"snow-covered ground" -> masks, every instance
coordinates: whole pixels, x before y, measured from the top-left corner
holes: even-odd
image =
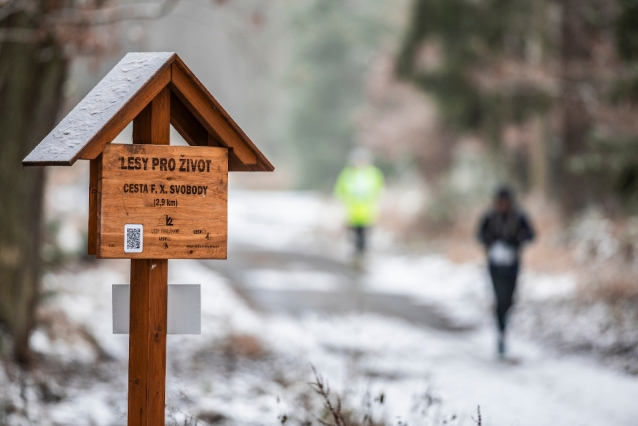
[[[244,264],[245,270],[230,274],[219,273],[216,264],[186,260],[170,261],[169,283],[198,283],[202,285],[202,334],[198,336],[168,336],[167,424],[193,424],[196,417],[203,424],[259,425],[296,424],[321,414],[320,402],[306,384],[313,380],[312,365],[344,399],[345,406],[362,414],[371,411],[377,419],[393,424],[436,425],[475,425],[479,405],[483,425],[616,425],[638,425],[638,378],[621,374],[587,358],[561,354],[518,334],[510,339],[511,357],[504,363],[495,359],[488,281],[481,264],[455,264],[439,255],[406,254],[396,247],[390,234],[379,230],[374,237],[372,252],[361,275],[343,273],[347,268],[347,244],[338,205],[313,193],[231,192],[229,211],[229,265],[248,246],[253,253],[290,253],[293,262],[283,265]],[[49,294],[42,313],[55,326],[40,328],[32,337],[33,348],[49,357],[42,372],[26,379],[22,394],[17,378],[0,377],[3,391],[0,395],[18,414],[26,402],[31,424],[52,425],[124,425],[125,421],[128,336],[111,334],[111,284],[128,282],[128,267],[125,261],[102,261],[71,265],[46,275],[44,285]],[[335,314],[328,309],[294,310],[284,295],[293,290],[313,296],[319,292],[337,299],[365,295],[401,301],[406,308],[436,312],[456,327],[431,327],[398,314],[391,317],[358,307]],[[520,281],[519,305],[559,301],[573,296],[576,280],[571,275],[549,276],[527,272]],[[256,309],[249,296],[256,291],[283,292],[281,309]],[[324,263],[297,264],[300,253]],[[8,424],[28,424],[14,414],[3,420]],[[330,269],[339,262],[345,265],[338,271]],[[96,337],[97,346],[85,335]]]

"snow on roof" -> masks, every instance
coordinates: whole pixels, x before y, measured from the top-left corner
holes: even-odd
[[[115,114],[125,106],[140,90],[147,83],[159,72],[169,65],[176,53],[170,52],[153,52],[149,53],[128,53],[90,92],[44,139],[23,161],[23,165],[71,165],[78,159],[83,149],[90,144],[97,133],[113,119]]]
[[[273,171],[274,167],[174,52],[136,52],[127,54],[51,132],[35,148],[23,161],[24,166],[44,166],[49,165],[70,166],[79,158],[94,159],[132,119],[136,117],[160,90],[169,85],[182,108],[180,117],[198,128],[192,129],[176,126],[179,133],[204,132],[209,134],[212,141],[207,143],[231,148],[229,154],[229,171]],[[188,143],[202,145],[201,141],[189,141]],[[171,111],[172,121],[176,118]]]

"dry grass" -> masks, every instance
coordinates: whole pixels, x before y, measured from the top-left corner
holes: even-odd
[[[331,391],[325,379],[320,374],[319,375],[313,365],[312,369],[314,377],[314,381],[309,384],[314,393],[319,396],[322,404],[322,409],[319,415],[314,415],[315,420],[320,424],[324,426],[382,426],[384,423],[374,419],[372,412],[372,406],[369,401],[361,409],[357,410],[349,408],[344,408],[341,397],[337,395],[332,396]],[[380,397],[375,399],[376,403],[381,404],[385,403],[383,393]]]
[[[613,306],[623,303],[630,302],[634,303],[638,302],[638,274],[627,271],[619,271],[615,268],[612,270],[600,270],[596,272],[585,281],[581,287],[581,295],[587,300],[594,301],[598,300],[603,301]]]
[[[477,417],[476,419],[472,418],[476,424],[478,426],[482,426],[482,418],[480,408],[480,406],[477,406]]]
[[[456,414],[444,415],[442,409],[443,405],[441,398],[434,393],[431,386],[421,393],[412,395],[411,408],[404,419],[399,418],[393,423],[380,418],[377,410],[385,404],[386,395],[382,392],[373,397],[371,393],[367,392],[364,397],[361,405],[354,406],[345,404],[340,396],[333,394],[325,379],[312,367],[314,381],[309,383],[314,395],[319,397],[320,407],[310,414],[313,421],[299,424],[310,426],[315,422],[322,426],[382,426],[394,424],[398,426],[406,426],[410,424],[419,424],[437,426],[461,424],[461,420]],[[481,425],[481,416],[479,407],[478,424]]]
[[[315,382],[310,383],[310,385],[315,392],[320,396],[324,404],[325,414],[320,417],[317,417],[317,421],[324,426],[347,426],[348,424],[342,409],[342,403],[341,399],[337,394],[334,404],[331,400],[329,387],[323,378],[317,372],[313,365],[312,369],[315,376]],[[326,417],[332,417],[333,423],[328,422]]]
[[[228,355],[232,355],[246,358],[255,359],[259,358],[265,355],[266,351],[261,341],[256,337],[252,335],[243,333],[236,334],[230,334],[225,340],[223,344],[223,351]]]

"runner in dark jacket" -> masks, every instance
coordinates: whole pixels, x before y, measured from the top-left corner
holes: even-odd
[[[512,192],[506,188],[501,188],[495,193],[494,206],[481,220],[478,231],[478,238],[486,248],[488,259],[488,264],[496,299],[496,316],[499,330],[498,351],[500,357],[505,356],[505,335],[507,314],[511,306],[516,285],[520,262],[520,252],[523,245],[534,238],[534,230],[527,216],[518,208],[514,204]]]

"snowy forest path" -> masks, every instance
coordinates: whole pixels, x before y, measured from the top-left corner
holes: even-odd
[[[229,250],[228,261],[203,261],[206,266],[227,277],[234,289],[256,310],[280,315],[288,319],[298,316],[300,324],[312,335],[314,321],[324,321],[303,317],[304,312],[318,312],[346,316],[341,320],[326,322],[339,325],[339,330],[319,329],[324,350],[330,354],[352,353],[351,346],[338,339],[333,342],[329,335],[355,332],[392,344],[377,352],[362,350],[359,362],[370,369],[367,374],[382,383],[390,398],[399,400],[422,383],[424,377],[433,380],[448,410],[462,410],[480,405],[487,424],[556,424],[573,426],[607,424],[634,425],[638,410],[630,402],[638,387],[635,377],[620,373],[587,358],[568,354],[549,348],[515,332],[510,336],[511,354],[503,361],[497,361],[494,345],[494,333],[488,311],[481,308],[472,326],[460,326],[453,310],[465,311],[470,306],[460,293],[448,294],[450,299],[424,299],[400,293],[378,292],[366,280],[366,274],[360,274],[348,264],[304,250],[288,251],[263,247],[236,246]],[[453,287],[466,277],[480,294],[488,289],[480,287],[482,267],[452,264],[440,258],[436,258],[422,268],[406,271],[425,286],[427,281],[436,282],[425,291],[438,287]],[[414,324],[418,330],[400,343],[404,322],[391,319],[400,318]],[[393,287],[405,279],[394,268],[393,272],[381,275]],[[394,260],[371,256],[368,277],[380,269],[374,262],[386,263]],[[399,256],[399,266],[410,265],[408,256]],[[408,412],[410,407],[399,404],[396,412]],[[366,316],[361,323],[358,314],[379,314],[377,318]],[[433,273],[437,267],[450,275]],[[363,339],[353,333],[352,341]],[[348,327],[349,321],[356,323],[355,327]],[[473,303],[483,306],[472,296]]]
[[[416,324],[431,327],[439,330],[460,332],[472,329],[466,325],[460,325],[451,320],[439,307],[421,302],[417,304],[415,300],[409,296],[369,291],[362,283],[364,274],[358,271],[353,265],[341,262],[322,255],[297,251],[285,251],[254,247],[242,246],[229,249],[228,259],[223,261],[203,261],[204,264],[227,277],[235,290],[256,310],[268,312],[280,312],[297,315],[307,312],[317,312],[338,314],[357,313],[372,313],[404,319]],[[278,283],[264,283],[260,276],[266,274],[279,281]],[[322,281],[318,286],[313,282]]]

